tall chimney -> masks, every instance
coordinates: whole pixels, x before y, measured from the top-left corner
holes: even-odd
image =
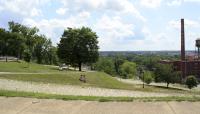
[[[184,19],[181,19],[181,70],[182,78],[185,78],[186,76],[186,67],[185,54],[185,38],[184,25]]]
[[[185,38],[184,25],[184,19],[181,19],[181,60],[184,61],[185,61]]]

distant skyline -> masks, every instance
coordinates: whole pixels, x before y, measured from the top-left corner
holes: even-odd
[[[200,35],[200,0],[0,0],[0,27],[8,29],[8,21],[14,21],[31,27],[35,26],[40,29],[40,33],[45,35],[50,38],[55,46],[60,40],[60,38],[64,30],[68,27],[77,27],[86,26],[92,28],[92,30],[96,32],[99,37],[98,39],[99,41],[100,51],[132,51],[171,50],[180,50],[180,19],[183,18],[185,19],[185,26],[186,50],[195,50],[195,41]]]

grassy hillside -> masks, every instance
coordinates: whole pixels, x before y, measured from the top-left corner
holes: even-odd
[[[23,61],[19,62],[0,62],[0,72],[58,72],[58,69],[54,67],[41,65],[33,63],[31,63],[29,64]]]
[[[177,89],[172,88],[170,89],[166,89],[165,87],[145,86],[145,88],[142,88],[142,85],[130,84],[124,83],[119,81],[107,74],[102,72],[89,72],[69,71],[60,71],[56,68],[51,66],[46,66],[32,63],[28,69],[27,67],[27,63],[23,62],[19,63],[15,62],[7,62],[9,63],[4,62],[0,62],[0,72],[18,72],[18,74],[4,74],[0,74],[0,78],[5,79],[17,80],[22,81],[26,81],[44,83],[66,84],[74,85],[87,86],[99,87],[117,89],[133,90],[144,91],[162,92],[166,92],[169,93],[174,92],[189,93],[189,92]],[[80,82],[79,79],[81,74],[85,75],[86,77],[87,83]],[[23,72],[32,73],[30,74],[19,74],[21,72],[25,73]],[[38,74],[33,74],[36,73]]]

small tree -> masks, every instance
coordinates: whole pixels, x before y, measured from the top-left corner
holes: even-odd
[[[133,78],[135,76],[136,72],[136,63],[132,62],[129,62],[127,61],[123,63],[120,67],[120,72],[123,77],[123,78],[128,79],[129,78]]]
[[[153,80],[152,73],[150,71],[146,71],[145,73],[144,71],[144,80],[142,77],[142,81],[146,83],[146,84],[150,84]]]
[[[173,66],[171,65],[163,64],[159,64],[156,66],[155,75],[155,82],[163,82],[167,83],[167,89],[170,83],[179,83],[180,81],[180,75],[176,72],[173,70]]]
[[[30,51],[26,50],[24,53],[24,59],[27,63],[28,61],[28,66],[29,68],[29,64],[31,60],[31,55]]]
[[[192,89],[193,87],[197,87],[198,83],[197,79],[195,78],[197,77],[190,75],[192,76],[188,76],[185,83],[189,89]]]
[[[112,59],[108,57],[100,57],[98,61],[94,64],[94,69],[100,71],[102,71],[106,73],[111,75],[115,75],[114,64]]]

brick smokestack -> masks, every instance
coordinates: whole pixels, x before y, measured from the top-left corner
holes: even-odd
[[[185,37],[184,24],[184,19],[181,19],[181,70],[182,78],[184,79],[186,76],[186,67],[185,54]]]
[[[185,38],[184,25],[184,19],[181,19],[181,60],[184,61],[185,61]]]

